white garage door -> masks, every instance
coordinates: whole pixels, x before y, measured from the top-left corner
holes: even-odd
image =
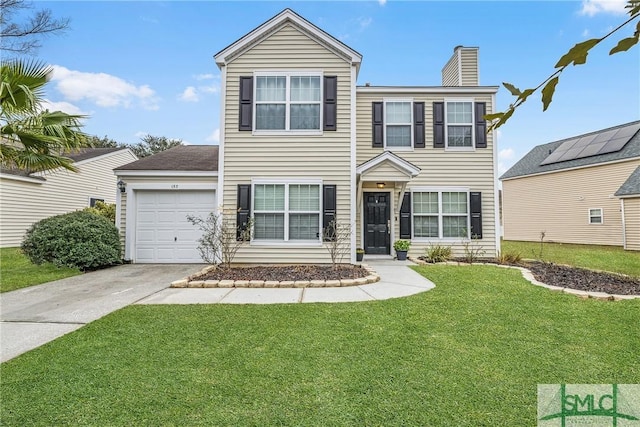
[[[203,262],[197,250],[197,241],[201,235],[199,228],[191,224],[187,219],[187,215],[199,216],[204,219],[215,209],[216,205],[215,191],[137,191],[135,262],[142,263],[199,263]]]

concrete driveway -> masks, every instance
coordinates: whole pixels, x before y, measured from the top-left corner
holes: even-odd
[[[132,264],[114,267],[10,292],[0,294],[0,362],[3,362],[79,328],[88,323],[116,310],[138,301],[168,287],[171,282],[197,272],[204,266],[199,264]]]

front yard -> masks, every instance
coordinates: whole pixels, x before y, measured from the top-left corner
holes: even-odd
[[[415,268],[438,285],[434,290],[408,298],[362,303],[251,306],[209,305],[187,306],[130,306],[2,365],[2,425],[214,425],[218,426],[273,425],[346,425],[477,426],[536,425],[536,385],[542,383],[640,383],[640,300],[615,302],[581,299],[530,285],[517,271],[491,266],[463,266],[429,265]]]
[[[80,270],[68,268],[59,268],[52,264],[35,265],[23,254],[19,248],[0,248],[0,292],[7,292],[68,277],[81,274]]]

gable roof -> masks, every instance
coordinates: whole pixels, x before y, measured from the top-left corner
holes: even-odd
[[[500,177],[500,180],[508,179],[581,167],[589,166],[616,161],[640,157],[640,130],[633,135],[623,148],[618,151],[570,160],[552,163],[541,164],[547,159],[551,153],[564,143],[570,140],[590,136],[595,136],[606,133],[610,131],[636,127],[640,125],[640,121],[632,122],[569,138],[541,145],[535,147],[527,154]]]
[[[314,40],[356,66],[356,74],[359,70],[360,64],[362,60],[362,55],[326,32],[308,21],[290,9],[288,8],[256,28],[214,55],[214,59],[220,68],[273,33],[287,23],[291,24]]]
[[[355,172],[359,175],[371,170],[377,166],[385,162],[393,165],[400,171],[411,177],[415,177],[420,173],[421,169],[390,151],[386,151],[368,160],[357,167]]]
[[[111,147],[109,148],[83,148],[64,155],[66,157],[71,159],[75,163],[87,161],[104,155],[124,150],[129,150],[129,147]],[[39,172],[45,173],[48,171],[39,171],[35,172],[12,168],[2,168],[1,173],[17,176],[32,178],[45,181],[45,177],[38,175],[33,175]]]
[[[640,196],[640,166],[634,170],[623,184],[617,191],[614,195],[620,197],[631,196]]]
[[[177,146],[141,159],[114,169],[114,171],[214,171],[218,171],[218,159],[219,147],[211,145],[186,145],[182,146]]]

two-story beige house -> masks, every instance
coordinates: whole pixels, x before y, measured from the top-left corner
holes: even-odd
[[[411,239],[410,255],[420,256],[429,245],[449,245],[460,255],[466,243],[480,248],[490,258],[500,249],[497,222],[497,192],[495,134],[488,131],[483,115],[493,112],[497,87],[478,85],[478,49],[457,46],[442,71],[442,85],[413,87],[356,85],[363,57],[359,53],[290,10],[285,10],[214,55],[221,74],[221,122],[216,183],[210,185],[219,209],[237,212],[237,223],[241,228],[252,218],[251,239],[236,253],[236,263],[328,263],[326,232],[332,221],[351,227],[350,258],[355,261],[356,248],[363,248],[368,255],[393,255],[394,240]],[[126,225],[126,255],[136,262],[135,221],[122,217],[121,222]],[[170,177],[154,191],[180,191],[182,183],[171,189]],[[134,195],[134,187],[122,194],[122,201]],[[126,180],[126,165],[117,173]],[[126,210],[134,216],[137,208],[129,205]]]

